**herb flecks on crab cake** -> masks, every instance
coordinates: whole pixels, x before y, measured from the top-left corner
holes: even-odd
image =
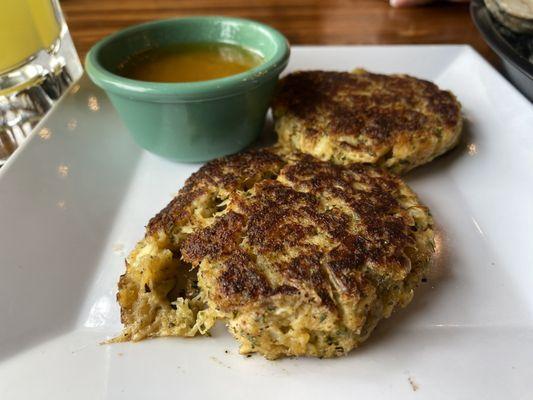
[[[322,160],[339,164],[360,163],[375,164],[397,174],[404,173],[415,167],[426,163],[457,145],[462,128],[461,106],[452,93],[440,89],[433,83],[406,75],[387,75],[371,73],[360,69],[353,72],[319,71],[303,71],[292,73],[282,79],[273,103],[273,114],[280,144],[288,148],[310,154]]]
[[[136,340],[156,336],[191,336],[207,333],[217,319],[225,320],[231,334],[240,342],[242,354],[258,352],[271,359],[287,356],[307,356],[330,357],[345,354],[368,337],[380,319],[388,317],[393,310],[409,303],[415,288],[427,270],[433,249],[432,219],[429,212],[401,179],[377,168],[360,165],[338,166],[301,154],[278,155],[268,149],[229,156],[208,163],[190,178],[174,200],[149,223],[146,236],[128,258],[126,273],[120,278],[118,299],[122,309],[123,333],[121,340]]]

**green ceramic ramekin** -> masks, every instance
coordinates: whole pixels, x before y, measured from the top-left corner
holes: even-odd
[[[272,94],[281,71],[286,67],[290,51],[286,38],[275,29],[257,22],[243,19],[212,16],[155,21],[127,28],[100,41],[88,53],[85,64],[87,73],[96,85],[104,89],[137,143],[142,147],[161,156],[179,161],[190,162],[204,161],[241,150],[255,140],[261,131]],[[117,65],[133,54],[147,49],[178,43],[194,43],[199,42],[221,42],[237,44],[259,53],[263,58],[263,64],[239,74],[219,79],[188,83],[160,83],[139,81],[125,78],[115,74]]]

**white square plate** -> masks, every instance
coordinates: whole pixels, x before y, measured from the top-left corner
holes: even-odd
[[[99,345],[101,341],[118,333],[121,328],[115,296],[117,279],[123,271],[125,255],[143,235],[145,223],[170,200],[197,165],[171,163],[141,150],[132,141],[104,94],[84,78],[60,103],[0,173],[0,399],[119,399],[144,398],[251,399],[281,398],[458,399],[533,399],[533,107],[468,46],[380,46],[376,47],[294,47],[289,69],[349,69],[359,66],[378,72],[403,72],[431,80],[455,93],[463,105],[467,123],[463,141],[457,149],[408,175],[407,180],[433,212],[438,225],[437,260],[428,283],[422,286],[411,305],[380,325],[366,345],[339,360],[287,359],[271,362],[259,356],[248,358],[238,355],[237,344],[220,325],[211,338],[166,338],[131,344]]]

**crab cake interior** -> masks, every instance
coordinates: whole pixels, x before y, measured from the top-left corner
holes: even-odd
[[[229,157],[209,163],[191,178],[170,205],[149,223],[147,235],[128,259],[126,273],[121,279],[119,296],[125,328],[122,339],[138,340],[145,337],[169,335],[188,336],[206,333],[217,319],[225,319],[231,333],[241,344],[240,353],[258,352],[271,359],[283,356],[302,355],[329,357],[345,354],[367,338],[380,319],[388,317],[397,306],[404,306],[411,300],[414,289],[428,268],[433,246],[432,222],[428,211],[400,179],[376,168],[358,165],[348,167],[338,166],[299,154],[286,155],[283,159],[269,151],[264,150]]]
[[[273,102],[273,114],[280,144],[288,148],[310,154],[324,161],[328,160],[338,164],[361,163],[376,164],[396,173],[404,173],[417,166],[428,162],[452,148],[457,144],[462,128],[461,106],[451,92],[441,90],[433,83],[405,75],[384,75],[357,70],[353,72],[315,71],[304,71],[293,73],[282,79],[278,92]]]

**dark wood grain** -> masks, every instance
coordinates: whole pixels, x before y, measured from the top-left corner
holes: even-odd
[[[386,0],[288,1],[262,0],[228,0],[222,1],[200,0],[63,0],[61,4],[80,57],[84,58],[87,51],[96,41],[109,34],[130,25],[155,19],[182,16],[210,14],[238,16],[258,20],[273,26],[285,34],[292,44],[396,44],[463,43],[470,44],[491,62],[495,65],[497,58],[483,41],[473,24],[468,13],[468,4],[440,3],[430,6],[402,9],[392,9]]]

